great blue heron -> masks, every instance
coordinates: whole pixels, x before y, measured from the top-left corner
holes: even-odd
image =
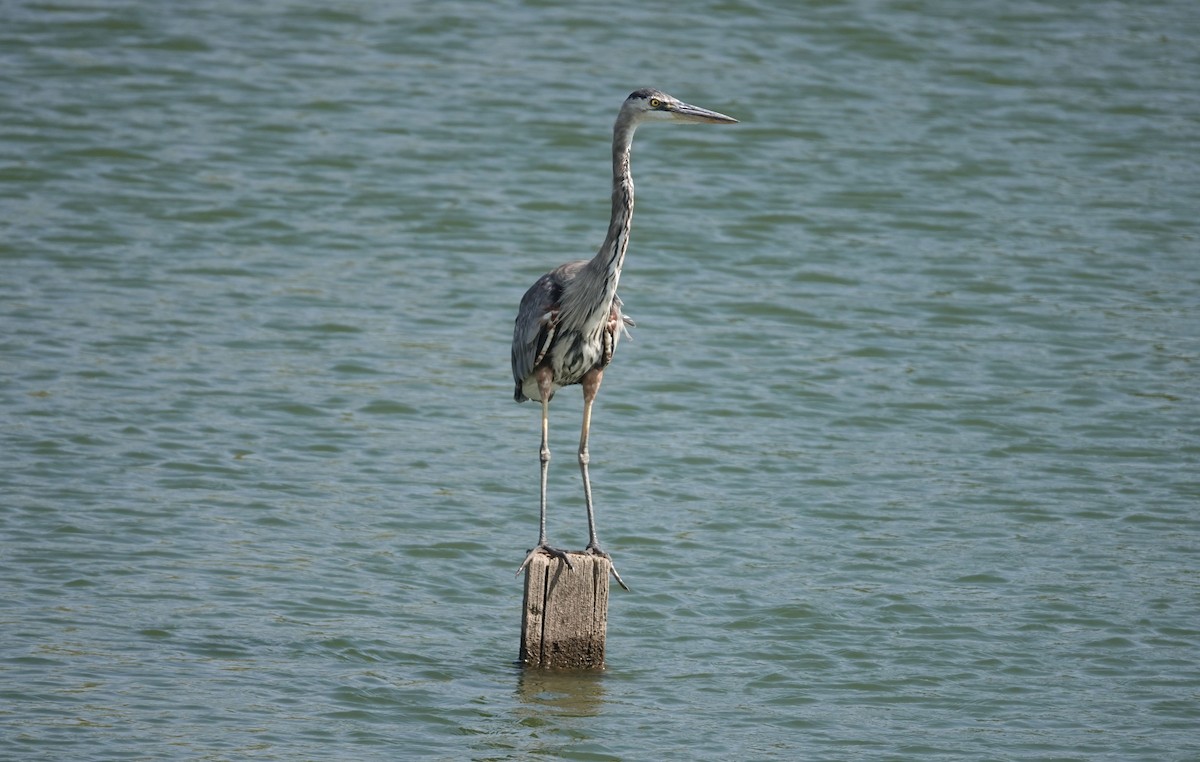
[[[613,129],[612,159],[613,167],[611,218],[605,240],[594,258],[566,263],[540,277],[523,296],[515,322],[511,354],[516,402],[534,399],[541,402],[541,431],[540,532],[537,546],[530,551],[518,571],[522,571],[539,552],[561,559],[571,568],[567,553],[548,544],[546,529],[548,465],[551,457],[548,442],[548,404],[558,388],[581,383],[584,401],[578,460],[581,471],[589,528],[589,542],[585,552],[612,560],[600,547],[597,536],[588,467],[589,459],[588,444],[592,407],[605,368],[609,365],[621,334],[632,321],[622,314],[617,288],[628,245],[634,202],[634,189],[630,167],[631,144],[636,127],[643,122],[735,123],[737,119],[685,103],[656,89],[639,89],[628,96],[620,110]],[[627,590],[616,569],[609,564],[615,579]]]

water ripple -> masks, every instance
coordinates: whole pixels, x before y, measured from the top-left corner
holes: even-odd
[[[1185,2],[1115,3],[1080,9],[1037,2],[962,9],[936,0],[896,4],[711,2],[690,8],[442,3],[272,7],[207,0],[186,6],[16,2],[5,13],[0,139],[1,440],[6,459],[0,520],[5,714],[0,753],[23,758],[330,758],[796,759],[1189,759],[1197,756],[1197,467],[1197,117],[1196,15]],[[551,265],[595,251],[608,209],[608,126],[622,94],[649,83],[741,118],[735,130],[643,130],[635,155],[639,207],[621,293],[638,326],[605,376],[590,447],[601,535],[634,592],[612,596],[606,673],[542,675],[515,668],[521,586],[514,569],[536,534],[538,409],[509,403],[509,322],[523,288]],[[568,388],[553,403],[550,535],[574,548],[587,536],[575,466],[580,397]]]

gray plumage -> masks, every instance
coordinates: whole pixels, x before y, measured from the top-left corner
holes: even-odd
[[[518,402],[541,398],[532,371],[540,364],[547,363],[553,369],[554,389],[578,383],[586,372],[596,367],[604,368],[610,363],[621,335],[634,322],[621,312],[621,302],[616,293],[616,281],[621,273],[618,268],[609,279],[584,272],[595,260],[579,260],[562,265],[539,278],[523,297],[514,329],[512,361],[515,384],[514,399]],[[522,386],[528,382],[534,384],[527,393]]]
[[[709,123],[736,123],[733,118],[682,102],[656,89],[642,89],[631,93],[622,105],[613,128],[612,160],[613,168],[611,217],[605,241],[592,259],[566,263],[540,277],[523,296],[515,322],[511,353],[515,401],[534,399],[542,402],[541,493],[541,529],[538,546],[530,551],[520,569],[539,551],[558,557],[571,566],[564,552],[548,545],[546,538],[546,479],[550,454],[548,446],[548,403],[558,389],[575,383],[584,386],[584,414],[579,453],[589,524],[589,544],[584,551],[609,558],[598,546],[589,478],[587,445],[592,404],[604,371],[613,358],[620,337],[633,322],[622,313],[617,290],[629,242],[634,202],[630,157],[633,135],[639,124],[650,121]],[[620,585],[625,586],[614,567],[613,573]]]

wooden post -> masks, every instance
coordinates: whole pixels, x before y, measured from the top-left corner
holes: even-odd
[[[573,569],[568,568],[562,560],[543,554],[536,555],[526,567],[520,661],[526,666],[547,668],[602,669],[604,664],[610,565],[608,559],[584,553],[568,553]]]

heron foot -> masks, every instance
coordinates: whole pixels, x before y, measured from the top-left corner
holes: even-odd
[[[611,574],[622,588],[627,591],[631,590],[623,581],[616,569],[615,564],[613,564],[611,555],[604,551],[594,544],[589,544],[584,552],[596,556],[604,558],[609,561]]]
[[[535,556],[541,553],[560,559],[566,564],[567,568],[573,570],[573,567],[568,557],[567,552],[544,543],[540,543],[539,545],[529,551],[523,562],[517,570],[516,575],[519,576],[526,568]]]

